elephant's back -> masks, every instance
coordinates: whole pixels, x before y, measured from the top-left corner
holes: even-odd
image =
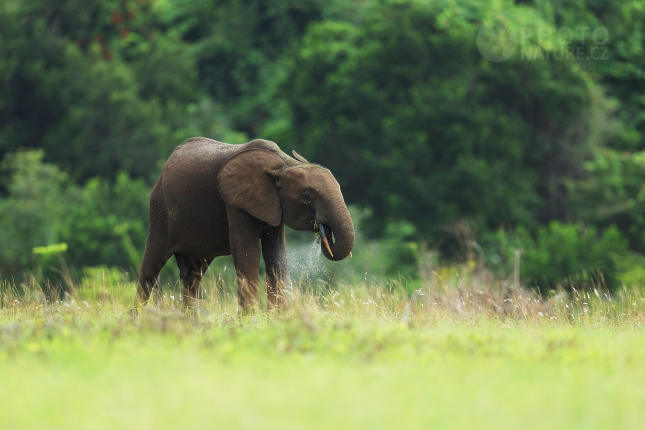
[[[165,164],[160,179],[163,198],[167,216],[168,233],[175,252],[184,252],[189,249],[202,254],[219,254],[227,248],[228,230],[225,207],[216,186],[216,175],[223,164],[239,150],[241,145],[232,145],[205,138],[192,138],[176,148]]]
[[[221,167],[225,160],[240,150],[241,145],[234,145],[220,142],[210,139],[202,137],[194,137],[186,141],[175,149],[164,166],[164,171],[180,168],[181,169],[189,169],[201,166],[208,167]]]
[[[220,168],[229,160],[237,154],[250,150],[259,149],[274,153],[279,157],[288,165],[300,164],[281,150],[276,143],[262,139],[258,139],[242,144],[230,144],[217,141],[203,137],[194,137],[189,139],[175,149],[164,166],[163,173],[179,169],[191,172],[196,171],[200,172],[205,170],[215,175],[218,173]]]

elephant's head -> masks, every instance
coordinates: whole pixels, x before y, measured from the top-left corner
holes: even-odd
[[[282,157],[272,152],[260,149],[253,149],[236,155],[223,166],[218,175],[218,186],[221,196],[228,205],[243,209],[253,216],[273,226],[277,226],[282,222],[292,229],[303,231],[319,231],[322,237],[321,246],[323,254],[329,259],[336,261],[346,258],[351,252],[354,242],[354,226],[337,181],[329,170],[319,165],[309,163],[294,151],[297,161],[282,153]]]

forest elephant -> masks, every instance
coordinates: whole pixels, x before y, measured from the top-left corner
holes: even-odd
[[[282,152],[273,141],[256,140],[240,145],[232,145],[197,136],[188,140],[176,148],[165,164],[151,194],[149,231],[141,267],[134,309],[145,304],[154,289],[157,301],[162,299],[162,292],[158,279],[160,271],[170,257],[175,256],[183,286],[184,305],[189,307],[197,304],[201,279],[214,257],[232,254],[237,276],[239,310],[243,312],[257,305],[260,256],[265,260],[268,309],[282,306],[284,299],[282,291],[287,275],[285,225],[295,230],[319,232],[322,252],[329,260],[339,261],[350,255],[354,242],[354,226],[337,181],[328,169],[309,162],[294,151],[294,158]]]

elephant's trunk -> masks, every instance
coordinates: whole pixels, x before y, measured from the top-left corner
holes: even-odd
[[[354,227],[348,210],[344,206],[342,209],[334,211],[335,216],[329,219],[319,222],[321,237],[321,249],[325,257],[333,261],[340,261],[347,257],[350,253],[353,247],[355,236]]]

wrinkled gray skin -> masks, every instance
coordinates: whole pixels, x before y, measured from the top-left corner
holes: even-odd
[[[321,227],[329,241],[331,253],[321,243],[322,253],[329,259],[337,261],[349,256],[354,242],[354,227],[338,184],[330,171],[316,164],[311,164],[294,152],[295,159],[282,152],[274,142],[257,140],[241,145],[232,145],[200,137],[190,139],[176,148],[166,163],[151,195],[149,231],[141,268],[134,308],[145,305],[154,287],[158,301],[162,296],[158,278],[160,271],[168,259],[174,255],[184,284],[184,305],[194,306],[198,297],[201,278],[215,257],[232,254],[237,274],[239,307],[242,312],[257,304],[260,254],[265,260],[269,310],[280,305],[284,299],[281,288],[286,280],[287,264],[284,225],[296,230],[316,231]]]

